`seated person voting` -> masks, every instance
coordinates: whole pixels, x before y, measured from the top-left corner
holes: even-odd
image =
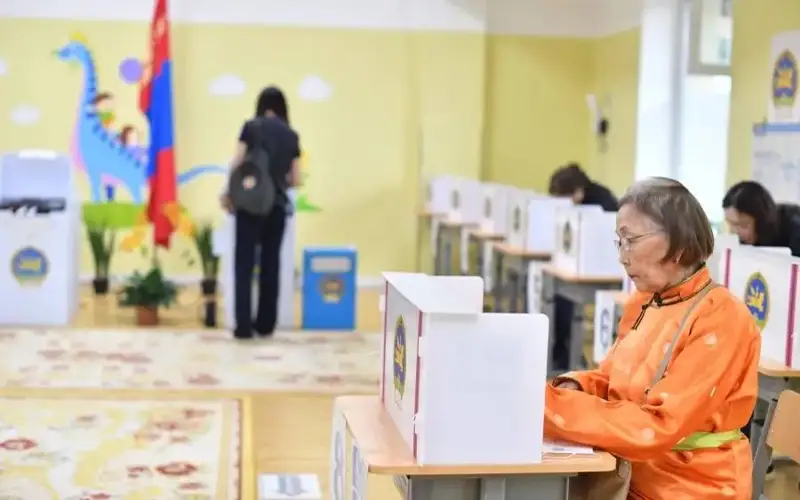
[[[545,437],[567,440],[604,449],[620,458],[618,471],[630,479],[628,499],[666,500],[715,498],[751,498],[751,447],[739,430],[751,415],[757,396],[758,363],[761,340],[759,329],[746,306],[725,288],[712,282],[705,261],[712,254],[714,238],[709,221],[695,197],[678,181],[654,177],[635,183],[621,200],[617,226],[620,261],[638,289],[625,304],[617,340],[604,361],[594,370],[571,372],[555,379],[546,389]],[[575,487],[589,486],[598,476],[578,476]]]
[[[381,402],[419,465],[521,465],[541,462],[543,442],[544,383],[546,378],[548,336],[548,319],[541,314],[483,314],[483,283],[479,277],[445,277],[411,273],[385,273],[384,337],[381,378]]]

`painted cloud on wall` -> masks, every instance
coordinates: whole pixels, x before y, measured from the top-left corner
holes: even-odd
[[[231,74],[224,74],[215,78],[209,85],[209,94],[217,96],[236,96],[241,95],[245,92],[246,86],[245,82],[238,76]]]
[[[25,104],[21,104],[12,109],[10,116],[13,123],[20,125],[33,125],[39,121],[41,114],[38,108]]]
[[[309,75],[302,80],[298,88],[298,93],[301,99],[306,101],[317,102],[327,101],[331,98],[333,91],[332,86],[322,78],[316,75]]]
[[[6,62],[2,59],[0,59],[0,76],[3,76],[7,74],[7,66]]]

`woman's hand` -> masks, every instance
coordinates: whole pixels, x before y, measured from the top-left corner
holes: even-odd
[[[558,383],[555,387],[561,389],[573,390],[577,390],[580,391],[581,389],[579,385],[574,381],[570,380],[562,380],[562,381]]]

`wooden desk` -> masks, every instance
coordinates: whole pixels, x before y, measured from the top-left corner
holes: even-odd
[[[581,277],[569,272],[566,272],[551,265],[547,265],[543,271],[542,296],[542,312],[550,318],[550,338],[551,350],[557,338],[561,339],[565,333],[568,337],[568,367],[561,367],[553,366],[551,357],[550,373],[562,372],[564,368],[568,371],[588,368],[588,363],[583,354],[586,327],[587,319],[593,324],[593,313],[587,313],[587,306],[593,307],[595,300],[595,293],[599,290],[612,290],[621,288],[622,278],[617,276]],[[558,295],[574,304],[572,315],[570,332],[556,332],[556,299]]]
[[[759,365],[758,385],[759,383],[758,395],[759,401],[766,403],[766,411],[762,411],[764,405],[757,404],[751,430],[751,443],[754,455],[753,466],[753,500],[761,498],[768,468],[773,459],[772,450],[767,444],[767,437],[770,431],[778,397],[783,390],[795,388],[800,382],[800,370],[787,367],[782,363],[770,360],[762,360]],[[775,460],[779,460],[783,457],[775,457]]]
[[[616,464],[615,458],[608,453],[598,452],[590,456],[545,456],[542,463],[516,466],[476,465],[430,466],[418,465],[376,396],[344,396],[336,399],[336,406],[344,415],[350,434],[359,446],[362,457],[366,463],[368,472],[379,475],[392,475],[405,500],[462,500],[469,499],[494,500],[514,500],[523,499],[562,500],[566,498],[569,477],[583,472],[601,472],[613,470]]]
[[[550,261],[550,253],[532,252],[509,245],[503,242],[498,242],[493,245],[492,297],[494,304],[493,311],[498,312],[527,312],[528,302],[527,298],[528,264],[533,261]],[[502,307],[507,300],[508,306]]]

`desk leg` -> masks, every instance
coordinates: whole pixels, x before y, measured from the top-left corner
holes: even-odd
[[[442,271],[443,275],[448,276],[453,276],[453,244],[452,231],[448,228],[445,235],[443,236],[443,240],[444,252],[442,264]]]
[[[443,233],[444,228],[440,226],[436,232],[435,238],[434,259],[434,275],[442,275]]]
[[[753,468],[753,483],[752,500],[759,500],[763,492],[765,479],[772,457],[772,450],[766,443],[767,438],[777,404],[777,396],[770,401],[762,431],[759,437],[757,449],[754,459]]]
[[[476,276],[483,276],[484,258],[483,252],[484,248],[481,240],[472,240],[473,249],[475,253],[474,254],[477,261]]]
[[[519,312],[519,275],[518,271],[513,264],[505,266],[507,267],[506,274],[508,283],[507,287],[509,291],[509,299],[508,312],[517,313]]]
[[[569,346],[569,361],[568,370],[571,371],[583,369],[583,358],[584,332],[585,331],[584,316],[585,304],[573,301],[571,326],[569,334],[570,335]]]
[[[568,498],[568,476],[538,474],[527,476],[491,477],[479,479],[458,477],[396,477],[395,482],[404,500],[564,500]]]
[[[494,252],[493,259],[494,266],[493,286],[493,291],[494,301],[493,308],[494,312],[502,312],[502,304],[504,292],[503,268],[504,254],[501,252]]]

